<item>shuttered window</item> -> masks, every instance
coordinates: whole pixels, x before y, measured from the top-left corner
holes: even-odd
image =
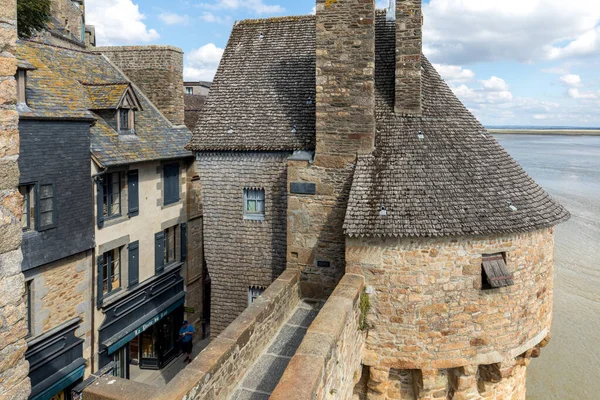
[[[139,282],[139,241],[129,243],[128,250],[128,278],[129,282],[128,286],[131,287],[137,285]]]
[[[119,171],[114,173],[106,174],[104,177],[102,194],[103,196],[103,205],[102,214],[104,219],[121,215],[121,181]]]
[[[514,285],[513,276],[509,271],[506,264],[505,253],[497,253],[499,254],[483,255],[482,262],[482,288],[483,290],[500,288]]]
[[[170,164],[164,166],[163,172],[164,180],[164,205],[173,204],[179,202],[180,198],[179,190],[180,188],[179,181],[179,177],[180,169],[179,164]]]
[[[155,234],[155,273],[157,274],[161,273],[164,269],[164,232],[159,232]]]
[[[103,279],[102,284],[102,294],[105,296],[117,290],[121,287],[121,249],[117,248],[104,253],[101,266]]]

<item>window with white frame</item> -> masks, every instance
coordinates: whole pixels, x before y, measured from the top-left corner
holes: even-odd
[[[185,88],[186,94],[192,95],[190,94],[193,94],[193,87],[187,87]]]
[[[265,289],[264,287],[256,286],[251,286],[249,287],[248,298],[248,305],[250,305],[263,293]]]
[[[244,219],[260,220],[264,220],[265,212],[265,189],[255,189],[245,188],[244,191]]]
[[[23,197],[23,208],[21,221],[23,231],[28,231],[35,230],[35,206],[36,202],[35,193],[35,187],[34,183],[29,185],[23,185],[19,187],[19,191]]]

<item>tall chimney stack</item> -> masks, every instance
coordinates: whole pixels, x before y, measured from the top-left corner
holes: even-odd
[[[334,154],[343,155],[369,154],[373,151],[375,128],[375,97],[374,93],[375,47],[375,9],[374,0],[317,0],[316,24],[317,92],[316,104],[317,118],[316,134],[317,138],[317,157]]]
[[[396,66],[395,89],[395,112],[400,115],[409,116],[421,116],[422,112],[421,67],[422,49],[422,27],[423,23],[422,10],[422,0],[396,0]]]

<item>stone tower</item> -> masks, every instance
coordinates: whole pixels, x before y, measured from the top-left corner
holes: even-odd
[[[332,291],[344,273],[345,240],[342,228],[352,177],[354,163],[358,154],[368,154],[373,150],[375,130],[374,64],[375,56],[375,6],[373,0],[317,0],[316,20],[316,152],[313,162],[292,157],[288,167],[289,192],[288,198],[288,268],[300,268],[303,272],[303,292],[308,297],[325,297]],[[313,188],[307,193],[293,189],[300,183]]]
[[[93,50],[99,51],[111,60],[130,79],[135,83],[158,109],[176,126],[184,126],[184,108],[183,69],[183,50],[173,46],[166,46],[151,45],[147,46],[123,46],[97,47]]]
[[[0,399],[23,400],[28,398],[30,390],[30,381],[28,377],[29,365],[24,356],[27,347],[24,338],[27,333],[24,298],[25,284],[21,268],[22,255],[21,250],[21,228],[20,221],[22,210],[22,198],[17,189],[19,182],[19,171],[18,167],[19,147],[18,114],[16,110],[17,94],[16,82],[14,77],[17,71],[17,60],[15,56],[17,34],[16,25],[16,0],[5,0],[0,8],[0,67],[0,145]]]
[[[58,23],[63,34],[71,39],[84,43],[85,41],[85,0],[51,0],[51,14],[54,21],[50,22],[54,24]],[[58,26],[53,27],[58,29]]]

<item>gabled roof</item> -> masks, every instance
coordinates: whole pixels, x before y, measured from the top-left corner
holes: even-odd
[[[217,72],[193,138],[187,148],[191,150],[297,150],[314,148],[315,132],[315,98],[316,94],[315,69],[315,16],[303,16],[260,20],[248,20],[237,23],[234,27]]]
[[[534,182],[462,104],[426,59],[423,63],[423,116],[418,118],[399,117],[394,113],[395,77],[395,23],[386,21],[386,12],[378,12],[376,20],[376,151],[371,155],[358,157],[344,227],[348,236],[386,236],[409,237],[467,236],[530,231],[554,225],[569,218],[569,213]],[[243,21],[234,27],[207,103],[188,148],[199,151],[220,150],[312,150],[315,142],[315,106],[306,100],[316,94],[315,70],[316,66],[315,16]],[[292,135],[290,127],[297,124],[297,133]],[[379,215],[383,206],[386,210],[385,216]]]
[[[91,128],[91,151],[95,160],[103,166],[120,165],[153,160],[173,159],[193,156],[183,148],[192,135],[185,127],[176,127],[161,114],[141,91],[128,80],[126,76],[105,57],[98,53],[82,50],[74,50],[32,41],[18,41],[17,56],[33,65],[36,69],[28,72],[27,89],[28,110],[19,114],[21,118],[83,119],[92,117],[97,121]],[[129,90],[139,106],[135,119],[135,135],[120,135],[97,111],[99,107],[114,106],[124,99]],[[93,87],[88,84],[84,85],[80,82],[93,83]]]
[[[91,109],[96,110],[108,110],[121,108],[125,103],[132,108],[137,110],[141,110],[141,105],[136,95],[129,82],[117,83],[106,83],[98,84],[81,82],[84,86],[88,93],[91,104]]]

